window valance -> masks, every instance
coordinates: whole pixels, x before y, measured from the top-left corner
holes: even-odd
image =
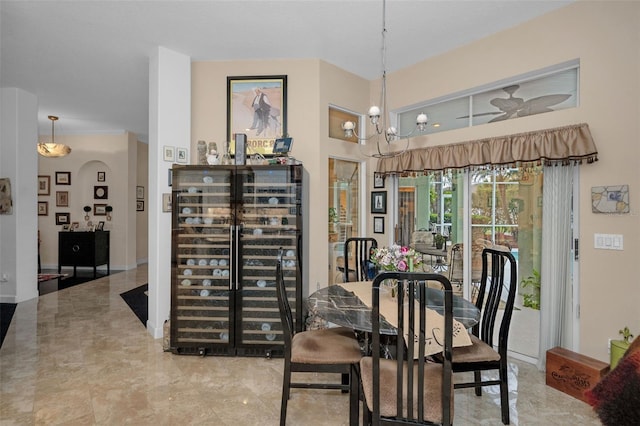
[[[470,141],[460,143],[409,150],[395,157],[378,159],[377,172],[385,174],[403,174],[415,172],[429,172],[449,169],[470,170],[491,167],[523,167],[535,165],[565,165],[597,162],[597,151],[587,123],[569,126]]]

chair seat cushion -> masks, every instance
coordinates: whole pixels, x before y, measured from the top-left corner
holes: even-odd
[[[440,363],[426,362],[425,367],[424,420],[439,424],[442,420],[442,383],[443,367]],[[396,377],[397,371],[397,360],[380,359],[380,381],[381,385],[380,406],[380,414],[385,417],[395,417],[397,413],[397,381]],[[363,357],[360,362],[362,388],[369,411],[373,411],[373,357]],[[407,416],[406,395],[403,395],[403,417]],[[417,401],[417,380],[414,380],[414,401]],[[451,415],[453,420],[453,388],[452,386],[451,399]],[[404,378],[408,377],[406,362],[403,370]],[[414,411],[413,418],[417,418],[417,404],[414,403]]]
[[[472,344],[473,345],[461,347],[454,347],[452,351],[452,363],[465,363],[489,361],[500,361],[500,356],[498,352],[477,337],[470,333]]]
[[[298,333],[293,336],[291,353],[291,361],[296,363],[315,364],[349,364],[356,363],[360,360],[362,356],[359,344],[352,329],[340,327],[326,329],[305,331]]]

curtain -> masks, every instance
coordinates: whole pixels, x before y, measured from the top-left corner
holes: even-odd
[[[399,153],[395,156],[380,158],[377,164],[377,172],[385,174],[399,174],[418,173],[449,169],[470,170],[491,167],[526,167],[526,165],[562,165],[579,164],[584,161],[591,163],[597,160],[597,151],[587,123],[575,125],[464,142],[456,144],[436,146],[409,150]]]
[[[566,331],[571,329],[572,299],[571,294],[571,276],[572,204],[573,167],[545,167],[543,171],[544,175],[543,193],[542,230],[541,275],[540,306],[540,337],[537,369],[544,371],[546,363],[546,351],[557,346],[566,346],[572,336]]]

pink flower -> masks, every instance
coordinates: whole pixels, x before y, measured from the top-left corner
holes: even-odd
[[[403,255],[406,255],[408,253],[409,249],[408,247],[404,246],[403,245],[400,249],[400,253]]]
[[[402,272],[406,271],[408,267],[407,262],[406,264],[405,260],[400,260],[397,266],[399,271]]]

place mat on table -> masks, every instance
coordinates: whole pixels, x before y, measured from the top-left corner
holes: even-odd
[[[427,316],[426,323],[431,329],[431,333],[427,333],[427,341],[425,347],[425,355],[431,355],[442,352],[443,348],[441,343],[443,340],[444,317],[431,309],[427,308]],[[397,327],[397,301],[391,297],[391,291],[387,292],[381,291],[380,298],[380,313],[392,326]],[[366,305],[372,307],[372,281],[365,281],[363,282],[353,282],[338,284],[346,290],[352,292]],[[469,346],[472,344],[469,334],[461,323],[453,318],[453,347]],[[408,318],[408,306],[405,306],[405,318]],[[416,318],[416,328],[418,328],[418,320],[420,319]],[[403,337],[408,340],[408,333]],[[418,311],[417,305],[415,310]]]

